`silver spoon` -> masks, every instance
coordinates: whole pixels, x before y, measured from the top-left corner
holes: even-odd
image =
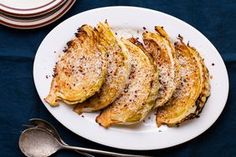
[[[59,140],[62,144],[67,145],[69,145],[63,141],[55,127],[51,124],[45,120],[38,118],[33,118],[29,120],[31,124],[34,124],[32,125],[26,125],[24,126],[31,127],[38,127],[46,129],[58,139],[56,140]],[[87,157],[95,157],[94,155],[79,151],[75,151],[78,153]]]
[[[19,146],[22,152],[28,157],[45,157],[49,156],[62,149],[73,150],[77,150],[85,152],[95,153],[112,156],[121,157],[148,157],[146,156],[137,155],[125,154],[117,153],[99,150],[86,148],[71,146],[65,145],[58,140],[53,134],[41,128],[29,128],[22,132],[20,136],[19,142]]]

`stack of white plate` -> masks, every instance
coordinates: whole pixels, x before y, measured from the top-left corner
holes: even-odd
[[[14,28],[21,29],[32,29],[42,27],[47,25],[55,21],[61,17],[72,7],[76,0],[0,0],[0,24],[3,25]]]

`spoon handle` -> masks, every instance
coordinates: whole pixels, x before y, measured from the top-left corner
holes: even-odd
[[[94,155],[86,153],[87,152],[83,152],[79,150],[75,150],[74,148],[74,151],[78,153],[87,157],[96,157]],[[60,141],[65,145],[68,146],[64,141]]]
[[[72,146],[64,145],[63,144],[62,149],[75,150],[77,150],[87,152],[100,154],[112,156],[119,157],[151,157],[149,156],[140,155],[136,155],[128,154],[118,153],[107,151],[100,150],[87,148],[78,147]]]

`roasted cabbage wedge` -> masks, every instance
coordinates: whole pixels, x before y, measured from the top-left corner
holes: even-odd
[[[50,91],[48,95],[44,100],[52,106],[58,106],[58,101],[62,101],[68,104],[73,104],[80,103],[84,101],[99,91],[101,87],[105,80],[107,71],[107,56],[106,51],[102,49],[102,46],[99,46],[98,39],[98,35],[96,31],[92,27],[87,25],[83,25],[83,26],[79,28],[75,38],[68,43],[68,48],[56,64],[54,70],[54,77],[51,83]]]
[[[180,37],[180,41],[176,43],[175,47],[178,60],[180,64],[180,83],[173,95],[171,99],[170,99],[164,107],[158,108],[157,113],[156,121],[158,126],[164,124],[170,126],[178,126],[183,122],[194,117],[198,117],[210,93],[209,73],[205,65],[203,60],[195,48],[189,46],[184,43],[182,37]]]
[[[148,32],[144,32],[143,35],[143,39],[145,46],[146,49],[153,58],[157,66],[159,73],[159,77],[160,87],[158,92],[158,96],[156,102],[155,108],[162,106],[170,99],[179,83],[178,79],[179,77],[178,70],[179,72],[179,65],[176,59],[176,56],[174,47],[169,38],[168,35],[163,28],[164,27],[157,26],[155,27],[156,33]]]
[[[132,124],[137,123],[143,120],[153,107],[154,106],[157,95],[159,85],[158,81],[156,81],[158,77],[158,73],[155,66],[153,64],[141,49],[129,41],[125,39],[121,39],[127,48],[129,52],[129,56],[131,59],[131,71],[128,82],[126,87],[119,97],[107,108],[101,112],[101,113],[96,119],[97,123],[101,125],[106,128],[112,125],[128,125]]]
[[[128,51],[124,44],[119,40],[121,39],[116,38],[114,34],[109,26],[107,22],[103,23],[99,23],[97,27],[97,31],[99,35],[99,40],[100,44],[104,47],[107,53],[108,59],[108,72],[105,83],[103,85],[100,91],[86,101],[80,104],[78,104],[74,110],[78,113],[87,112],[91,112],[96,111],[102,109],[106,107],[114,101],[121,93],[124,89],[129,77],[131,67],[130,65],[130,61],[128,55]]]

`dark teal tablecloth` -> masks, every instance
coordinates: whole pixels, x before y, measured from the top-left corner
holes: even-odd
[[[129,153],[140,153],[162,157],[166,156],[177,157],[200,157],[207,156],[232,157],[236,156],[236,63],[236,30],[236,0],[219,0],[215,1],[193,0],[181,0],[175,1],[171,0],[167,1],[161,0],[148,0],[144,1],[138,0],[78,0],[70,11],[58,21],[46,27],[38,29],[25,31],[10,29],[0,25],[0,98],[1,102],[0,111],[0,146],[1,156],[8,157],[12,157],[23,156],[18,147],[18,140],[20,132],[23,129],[22,124],[26,123],[29,118],[36,117],[40,117],[49,121],[57,127],[60,133],[67,143],[75,145]],[[76,14],[89,9],[113,5],[129,5],[150,8],[164,12],[177,17],[187,22],[202,32],[215,46],[219,51],[225,61],[228,71],[230,79],[230,91],[228,101],[224,110],[221,116],[211,128],[198,137],[186,143],[170,148],[162,150],[137,152],[129,151],[124,151],[111,148],[100,145],[87,140],[74,134],[60,124],[46,109],[40,100],[34,86],[33,80],[32,69],[34,57],[38,47],[45,36],[58,24],[69,17]],[[70,152],[61,152],[54,155],[58,157],[66,156],[71,157],[78,154]]]

